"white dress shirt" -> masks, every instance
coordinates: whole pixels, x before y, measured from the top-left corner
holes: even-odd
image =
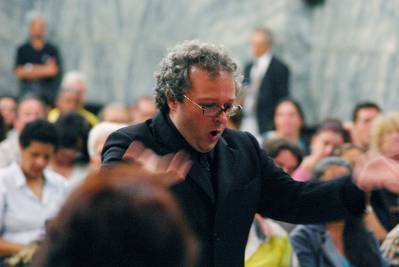
[[[272,56],[270,52],[267,52],[255,60],[251,68],[250,73],[250,83],[248,87],[245,91],[245,95],[243,108],[244,116],[241,127],[241,130],[250,132],[252,134],[257,137],[258,141],[260,141],[259,131],[256,119],[255,110],[255,105],[257,98],[260,86],[272,59]]]
[[[56,215],[64,201],[68,192],[68,186],[63,177],[49,170],[44,170],[44,175],[45,179],[42,199],[38,198],[27,185],[25,176],[18,164],[14,162],[8,167],[0,170],[0,238],[9,241],[24,244],[29,243],[42,237],[45,231],[45,225],[46,221]]]

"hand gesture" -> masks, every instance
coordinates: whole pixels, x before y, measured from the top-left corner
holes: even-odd
[[[357,163],[353,174],[355,183],[359,186],[358,187],[365,191],[370,191],[374,189],[379,189],[383,188],[396,193],[399,193],[399,161],[396,160],[390,157],[383,156],[379,154],[368,154],[359,160]]]
[[[132,165],[135,166],[140,175],[157,179],[161,183],[167,186],[183,180],[186,176],[192,165],[191,161],[186,153],[182,151],[180,151],[175,154],[168,154],[164,156],[160,156],[150,149],[145,147],[141,142],[135,141],[130,144],[123,157],[123,161],[130,161]]]

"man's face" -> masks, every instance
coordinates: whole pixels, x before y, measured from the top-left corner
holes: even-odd
[[[380,113],[377,109],[373,108],[363,108],[365,109],[360,109],[357,113],[356,120],[354,123],[354,134],[355,132],[354,140],[358,145],[363,146],[368,146],[370,142],[370,131],[372,123],[372,122],[376,116]]]
[[[57,102],[57,106],[59,109],[61,113],[65,113],[78,111],[80,102],[79,101],[79,96],[77,92],[70,90],[72,91],[68,91],[64,92],[58,97]]]
[[[34,179],[42,177],[44,169],[46,168],[54,152],[54,147],[52,144],[39,142],[40,141],[33,141],[29,146],[25,148],[21,148],[21,167],[23,172],[27,178],[34,178]]]
[[[19,131],[21,131],[26,124],[37,119],[46,117],[45,116],[45,110],[42,104],[38,101],[34,99],[29,99],[20,103],[19,108],[18,106],[17,118],[15,128]]]
[[[256,32],[252,33],[250,41],[251,45],[251,50],[254,57],[257,58],[261,56],[265,53],[270,49],[270,45],[267,39],[267,36],[265,36],[265,33],[259,32]]]
[[[71,80],[62,85],[64,86],[64,87],[72,90],[76,92],[78,96],[79,104],[80,107],[83,107],[86,101],[86,97],[87,89],[85,82],[77,79],[75,80]]]
[[[0,100],[0,112],[3,117],[6,124],[8,125],[12,125],[14,122],[16,118],[17,107],[17,103],[11,98],[6,97],[1,99]]]
[[[176,127],[190,145],[199,152],[207,152],[213,149],[218,141],[226,126],[227,122],[227,117],[224,112],[214,117],[205,117],[202,110],[197,106],[186,99],[182,102],[172,99],[168,99],[168,103],[170,110],[170,116]],[[235,84],[232,74],[224,71],[220,71],[217,77],[210,78],[208,72],[193,66],[190,71],[190,78],[192,86],[187,92],[186,96],[195,102],[202,106],[216,105],[221,107],[227,104],[232,104],[235,99]]]
[[[287,174],[291,175],[295,170],[299,164],[298,160],[295,156],[290,150],[286,149],[282,149],[277,155],[274,159],[275,163],[284,170]]]
[[[33,19],[30,25],[30,34],[32,39],[43,39],[45,34],[46,28],[44,21],[40,18]]]

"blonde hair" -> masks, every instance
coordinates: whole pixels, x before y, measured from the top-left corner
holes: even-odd
[[[375,151],[379,152],[381,149],[382,142],[385,135],[393,132],[399,132],[399,112],[390,112],[388,113],[379,115],[379,116],[374,119],[371,130],[371,137],[370,148]]]

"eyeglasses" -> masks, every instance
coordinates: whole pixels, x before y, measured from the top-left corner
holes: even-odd
[[[239,105],[231,104],[225,104],[222,109],[220,106],[214,104],[210,105],[205,105],[207,106],[200,105],[189,98],[185,95],[183,95],[183,97],[196,106],[202,110],[204,116],[209,117],[216,117],[220,115],[223,111],[225,113],[227,117],[231,117],[236,115],[240,113],[242,109],[243,108]]]

